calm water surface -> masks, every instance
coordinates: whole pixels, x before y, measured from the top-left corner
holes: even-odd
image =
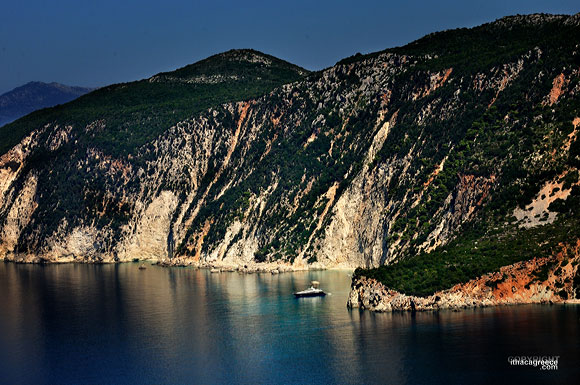
[[[580,375],[580,306],[525,306],[470,310],[460,312],[375,314],[345,309],[351,279],[345,271],[304,272],[280,274],[240,275],[236,273],[211,274],[206,270],[152,267],[140,272],[135,264],[105,265],[61,265],[33,266],[0,263],[0,384],[32,383],[49,384],[181,383],[186,384],[222,383],[263,384],[267,383],[332,384],[406,383],[411,384],[449,383],[576,383]],[[519,355],[560,355],[559,370],[548,372],[532,367],[510,367],[506,358]],[[324,298],[295,299],[290,293],[307,287],[312,279],[321,280],[321,286],[333,294]]]

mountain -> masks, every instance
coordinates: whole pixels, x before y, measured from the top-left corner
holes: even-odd
[[[79,261],[90,262],[153,259],[175,265],[251,266],[262,263],[299,268],[311,266],[365,267],[356,271],[355,278],[366,277],[404,294],[425,296],[525,260],[575,254],[580,232],[579,219],[580,111],[580,15],[533,15],[507,17],[478,27],[437,32],[404,46],[344,59],[331,68],[313,73],[250,49],[229,51],[173,72],[159,74],[143,81],[105,87],[62,106],[34,113],[1,129],[6,138],[0,163],[0,254],[9,261]],[[573,295],[577,265],[570,264],[565,277],[555,282],[569,295]],[[538,265],[538,277],[548,279],[543,266]]]
[[[0,153],[4,153],[30,133],[33,128],[51,121],[66,124],[87,126],[96,122],[106,120],[107,130],[81,134],[82,140],[88,140],[82,145],[98,147],[116,155],[128,155],[155,138],[173,125],[203,111],[226,102],[232,102],[257,97],[283,84],[296,80],[309,72],[285,61],[251,50],[231,50],[169,73],[162,73],[140,81],[103,87],[65,106],[60,106],[36,113],[12,124],[9,128],[4,128],[3,133],[8,135],[8,140],[0,144]]]
[[[30,82],[22,86],[16,88],[0,96],[0,126],[9,123],[36,110],[69,102],[93,90],[92,88],[72,87],[57,83]]]

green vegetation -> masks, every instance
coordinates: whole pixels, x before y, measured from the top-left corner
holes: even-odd
[[[536,257],[549,255],[558,251],[558,243],[570,241],[570,233],[577,233],[580,225],[580,219],[576,217],[567,217],[548,225],[525,230],[513,228],[507,233],[504,229],[482,235],[475,229],[468,230],[465,234],[449,244],[430,253],[423,253],[395,264],[372,269],[357,269],[354,275],[377,279],[388,287],[409,295],[425,296],[430,295],[437,291],[447,289],[458,283],[462,283],[487,273],[497,271],[500,267]],[[554,265],[545,265],[536,273],[535,280],[545,281],[549,270]],[[493,282],[497,285],[503,280]]]
[[[540,22],[528,22],[516,21],[516,17],[503,18],[504,22],[485,24],[471,29],[463,28],[432,33],[407,45],[365,55],[358,54],[342,60],[336,64],[349,64],[376,57],[384,52],[388,52],[409,55],[419,58],[417,69],[440,70],[453,67],[455,73],[466,74],[492,67],[498,63],[506,63],[517,59],[522,55],[537,47],[552,47],[560,51],[554,56],[550,56],[548,60],[556,62],[561,59],[567,61],[567,54],[572,51],[579,37],[578,28],[572,24],[564,24],[559,20],[553,19]]]
[[[31,131],[49,124],[72,125],[76,130],[78,137],[78,146],[98,147],[105,152],[115,156],[132,154],[141,146],[153,139],[173,125],[210,108],[224,103],[246,100],[264,95],[280,85],[296,81],[309,72],[284,61],[250,50],[235,50],[214,56],[172,72],[156,75],[153,79],[108,86],[95,91],[67,104],[38,111],[0,128],[0,153],[5,153]],[[268,61],[271,64],[243,62],[238,56],[251,54]],[[102,121],[104,128],[87,132],[82,131],[86,126],[97,121]],[[213,84],[208,79],[218,75],[222,76]]]

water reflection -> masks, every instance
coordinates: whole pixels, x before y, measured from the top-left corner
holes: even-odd
[[[0,264],[0,378],[2,383],[121,383],[126,382],[179,383],[486,383],[499,380],[564,381],[580,374],[576,365],[580,360],[579,307],[535,306],[418,314],[405,313],[381,314],[346,310],[345,304],[351,280],[345,271],[307,272],[275,275],[267,274],[241,275],[237,273],[212,274],[204,270],[153,267],[140,271],[135,264],[107,265],[60,265],[36,266]],[[541,372],[536,368],[514,368],[507,365],[507,357],[514,355],[561,355],[558,372]],[[311,280],[318,280],[332,295],[322,298],[295,299],[291,293],[307,287]]]

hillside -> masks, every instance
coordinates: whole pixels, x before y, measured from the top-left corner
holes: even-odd
[[[73,87],[57,83],[30,82],[26,84],[0,95],[0,127],[30,113],[43,108],[52,107],[59,104],[63,104],[75,99],[93,90],[91,88]]]
[[[139,147],[151,141],[171,126],[205,110],[223,103],[250,99],[264,94],[281,85],[298,79],[309,72],[285,61],[251,50],[232,50],[168,73],[162,73],[137,82],[117,84],[101,88],[71,103],[35,113],[0,129],[0,135],[8,139],[0,144],[0,153],[4,153],[32,131],[47,123],[85,127],[99,121],[106,121],[107,129],[87,135],[80,134],[81,146],[95,146],[117,156],[131,154]]]
[[[395,290],[423,296],[519,261],[552,255],[578,239],[580,142],[576,139],[580,120],[580,16],[529,15],[504,18],[475,28],[437,32],[405,46],[349,58],[315,74],[255,51],[230,51],[173,72],[156,75],[150,79],[101,89],[61,107],[36,113],[7,126],[3,132],[12,136],[0,161],[0,255],[11,261],[121,261],[135,258],[163,260],[171,264],[249,265],[258,262],[280,262],[297,267],[312,265],[381,268],[357,271],[355,275],[375,278]]]

